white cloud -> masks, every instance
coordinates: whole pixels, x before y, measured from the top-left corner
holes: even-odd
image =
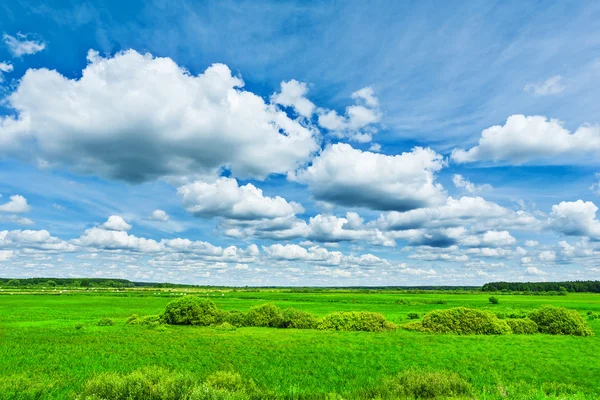
[[[484,233],[482,239],[482,244],[487,246],[498,247],[502,247],[511,246],[516,244],[516,239],[507,231],[489,231]]]
[[[525,271],[527,275],[546,275],[546,272],[545,272],[541,270],[536,267],[527,267]]]
[[[163,210],[157,209],[152,212],[152,213],[150,217],[151,220],[162,222],[167,222],[169,219],[169,215]]]
[[[460,163],[483,161],[505,162],[518,165],[530,162],[547,163],[557,162],[554,157],[561,155],[560,162],[580,162],[580,158],[600,154],[600,126],[580,126],[572,135],[559,120],[538,116],[511,115],[504,126],[493,126],[484,130],[477,146],[473,146],[470,150],[454,149],[451,156],[455,162]],[[564,157],[571,156],[570,160]]]
[[[547,251],[543,251],[538,254],[538,258],[543,262],[550,263],[554,262],[556,259],[556,254],[554,251],[546,250]]]
[[[537,247],[539,244],[539,242],[535,240],[528,240],[524,242],[527,247]]]
[[[598,181],[594,183],[588,188],[595,193],[595,194],[600,196],[600,173],[596,173],[595,175],[595,179]]]
[[[15,37],[7,34],[3,34],[3,40],[7,46],[9,50],[14,57],[20,57],[24,55],[31,55],[43,50],[46,45],[44,42],[33,40],[28,39],[28,35],[17,33]]]
[[[524,87],[524,91],[536,96],[545,96],[558,94],[562,92],[566,89],[565,85],[561,84],[562,76],[558,75],[548,78],[546,81],[542,82],[528,84]]]
[[[13,65],[9,62],[0,62],[0,72],[8,73],[13,71]]]
[[[319,109],[318,124],[322,127],[331,131],[338,137],[345,137],[357,142],[366,143],[372,141],[372,134],[377,132],[372,125],[378,123],[381,119],[382,115],[379,109],[379,103],[371,87],[365,87],[351,94],[351,96],[357,103],[346,108],[345,112],[345,116],[340,115],[334,110]]]
[[[163,248],[159,243],[152,239],[140,238],[133,235],[129,235],[125,230],[109,230],[96,227],[86,230],[81,237],[72,241],[72,243],[78,246],[101,249],[123,250],[127,250],[145,253],[152,252],[160,252]]]
[[[300,204],[293,202],[288,202],[280,196],[272,197],[264,196],[262,190],[249,183],[243,186],[238,186],[236,179],[223,177],[212,183],[207,183],[198,181],[181,187],[177,190],[183,199],[184,206],[187,211],[197,216],[208,217],[216,216],[239,220],[270,219],[293,216],[297,213],[302,213],[304,210]]]
[[[4,73],[8,73],[13,71],[13,66],[11,63],[5,62],[0,62],[0,82],[1,84],[4,80],[4,76],[3,75]]]
[[[319,148],[315,138],[318,133],[289,118],[285,113],[251,92],[242,90],[243,80],[233,76],[226,65],[214,64],[198,76],[193,76],[169,58],[155,58],[149,54],[143,55],[130,50],[105,59],[91,49],[88,55],[89,62],[79,79],[69,79],[57,72],[44,69],[28,70],[13,93],[8,98],[7,105],[16,110],[18,117],[8,116],[0,118],[0,152],[29,158],[46,167],[65,166],[78,172],[131,182],[142,182],[164,177],[203,176],[216,173],[222,167],[228,167],[234,176],[263,178],[271,173],[285,173],[296,168]]]
[[[133,227],[125,221],[121,216],[115,215],[111,215],[108,219],[102,226],[104,228],[109,230],[120,231],[127,231],[129,230]]]
[[[47,230],[18,230],[6,231],[0,231],[0,248],[27,249],[51,251],[69,252],[75,250],[75,247],[68,243],[58,238],[51,236]]]
[[[273,103],[282,105],[288,107],[293,107],[297,113],[304,117],[310,118],[315,110],[315,105],[304,96],[308,93],[308,89],[306,83],[296,81],[293,79],[287,82],[281,82],[281,89],[280,93],[276,93],[271,96],[271,102]]]
[[[510,227],[517,229],[536,229],[540,223],[531,215],[523,211],[515,211],[502,207],[495,203],[487,201],[481,197],[470,197],[464,196],[458,199],[450,197],[446,198],[446,204],[436,207],[416,209],[405,212],[390,212],[381,215],[377,221],[377,225],[384,231],[429,228],[439,228],[461,226],[471,224],[480,231],[492,229],[506,229]]]
[[[10,201],[6,203],[0,205],[0,212],[21,213],[27,212],[32,208],[28,204],[26,198],[20,195],[14,195],[10,197]]]
[[[452,178],[453,184],[454,182],[455,187],[464,189],[470,193],[474,193],[487,190],[491,190],[493,186],[486,184],[479,186],[474,184],[467,179],[465,179],[462,175],[458,174],[454,174]]]
[[[15,252],[11,250],[0,250],[0,262],[6,261],[12,258],[15,254]]]
[[[327,148],[317,157],[313,161],[312,165],[305,169],[288,175],[289,179],[308,184],[316,199],[348,207],[363,207],[372,209],[404,211],[436,204],[443,202],[445,197],[441,185],[435,182],[435,173],[442,169],[445,164],[442,156],[430,149],[417,148],[399,155],[391,156],[353,149],[349,144],[338,143]]]
[[[600,239],[600,222],[596,217],[596,212],[599,208],[592,202],[583,202],[581,199],[574,202],[566,202],[564,201],[557,205],[552,205],[552,211],[549,217],[549,223],[554,229],[566,235],[579,236],[586,236],[595,239]]]

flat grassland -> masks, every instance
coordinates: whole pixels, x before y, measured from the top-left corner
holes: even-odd
[[[409,322],[408,314],[461,306],[490,310],[497,313],[532,310],[545,304],[550,304],[576,310],[587,320],[587,311],[600,312],[600,294],[569,294],[565,296],[497,295],[500,304],[492,305],[488,300],[490,293],[433,292],[424,294],[388,290],[376,291],[330,291],[302,293],[281,289],[262,289],[258,291],[163,289],[131,289],[118,291],[55,291],[36,294],[3,292],[0,296],[0,399],[23,398],[63,399],[73,398],[89,378],[104,372],[126,373],[151,365],[195,374],[201,379],[218,370],[235,371],[282,398],[298,399],[322,398],[333,392],[351,397],[379,384],[381,380],[408,369],[455,372],[472,384],[479,399],[522,398],[600,398],[600,319],[587,321],[597,335],[589,337],[533,335],[468,336],[428,334],[403,330],[377,333],[261,328],[250,327],[224,331],[209,327],[173,326],[163,329],[128,325],[124,322],[132,314],[147,315],[161,313],[168,302],[185,293],[211,298],[221,309],[246,311],[250,306],[272,302],[283,308],[292,307],[322,316],[333,311],[371,311],[380,313],[398,325]],[[566,388],[570,396],[553,397],[548,387]],[[115,326],[97,326],[98,319],[113,318]]]

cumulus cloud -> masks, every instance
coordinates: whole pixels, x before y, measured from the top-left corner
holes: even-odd
[[[169,215],[163,210],[158,209],[154,210],[150,216],[150,219],[156,221],[163,222],[167,222],[169,219]]]
[[[474,193],[492,189],[492,186],[488,184],[484,184],[479,186],[474,184],[467,179],[465,179],[462,175],[458,174],[454,174],[452,178],[453,184],[454,182],[455,187],[464,189],[470,193]]]
[[[17,88],[7,99],[7,105],[15,110],[16,116],[0,117],[0,153],[31,159],[46,167],[65,166],[76,171],[135,183],[161,178],[215,174],[221,167],[229,168],[234,176],[263,178],[271,173],[285,173],[296,168],[318,149],[315,131],[288,117],[286,113],[251,92],[242,90],[243,80],[233,76],[227,65],[215,64],[196,77],[168,58],[155,57],[130,50],[105,59],[90,49],[87,65],[79,79],[70,79],[57,72],[46,69],[30,69],[23,76]]]
[[[372,125],[378,123],[381,119],[382,115],[379,109],[379,102],[371,87],[365,87],[351,94],[351,96],[357,103],[346,108],[345,115],[340,115],[334,110],[329,110],[319,109],[318,125],[333,132],[339,137],[345,137],[351,140],[364,143],[372,141],[372,134],[377,131]]]
[[[541,270],[536,267],[527,267],[525,271],[526,274],[529,275],[539,276],[540,275],[546,275],[546,272],[545,272]]]
[[[184,206],[187,211],[201,217],[221,217],[238,220],[272,219],[292,216],[305,211],[299,203],[289,202],[280,196],[272,197],[263,195],[262,190],[249,183],[241,187],[234,178],[221,177],[213,183],[208,183],[199,181],[182,186],[177,190],[183,199]]]
[[[489,231],[484,233],[482,239],[482,244],[488,246],[497,247],[501,247],[510,246],[516,244],[516,239],[507,231]]]
[[[14,195],[10,196],[10,200],[6,203],[0,205],[0,212],[17,213],[22,213],[27,212],[32,208],[28,204],[26,198],[20,195]]]
[[[468,150],[460,149],[453,149],[451,157],[456,163],[464,163],[480,161],[491,161],[519,165],[531,162],[546,164],[556,162],[553,157],[559,156],[571,156],[571,160],[561,157],[559,162],[576,162],[575,157],[593,156],[600,153],[600,126],[581,126],[574,133],[570,133],[559,120],[538,116],[511,115],[503,126],[493,126],[484,130],[478,144]]]
[[[15,57],[20,57],[24,55],[31,55],[43,50],[47,46],[44,42],[28,38],[28,35],[18,32],[15,37],[7,34],[3,34],[3,40],[6,45],[11,53]]]
[[[432,150],[418,147],[409,152],[393,156],[384,155],[355,149],[348,144],[338,143],[323,150],[320,155],[313,160],[312,165],[307,168],[288,175],[290,180],[306,183],[317,200],[328,202],[343,206],[368,208],[378,210],[387,210],[404,211],[444,202],[443,187],[435,181],[435,173],[442,169],[445,164],[442,156]]]
[[[383,231],[395,231],[426,228],[430,229],[463,226],[470,223],[474,229],[481,231],[500,228],[535,229],[540,225],[536,218],[524,211],[514,211],[503,207],[495,203],[486,200],[481,197],[472,197],[464,196],[458,199],[448,197],[445,204],[440,206],[417,209],[404,212],[389,212],[381,215],[375,223]]]
[[[74,246],[56,237],[51,236],[47,230],[15,230],[9,231],[5,230],[0,232],[0,248],[24,249],[64,252],[68,252],[76,250]]]
[[[542,82],[528,84],[524,87],[524,91],[530,94],[537,96],[543,96],[554,95],[558,94],[562,92],[566,89],[565,85],[561,84],[562,76],[558,75],[553,76]]]
[[[554,229],[566,235],[577,236],[586,236],[596,240],[600,240],[600,222],[596,217],[596,213],[598,208],[593,202],[589,201],[585,202],[580,200],[573,202],[568,202],[564,201],[558,204],[552,206],[552,211],[549,217],[549,223]]]
[[[313,114],[316,107],[312,102],[305,97],[308,92],[308,88],[306,83],[295,81],[297,80],[291,80],[287,82],[281,82],[281,91],[272,95],[271,100],[273,103],[282,105],[288,107],[292,107],[300,115],[309,119]]]
[[[133,227],[125,221],[121,216],[115,215],[111,215],[108,219],[102,226],[104,228],[108,230],[121,231],[127,231],[129,230]]]

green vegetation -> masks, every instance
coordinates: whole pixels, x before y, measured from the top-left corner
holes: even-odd
[[[0,399],[70,399],[101,398],[103,387],[123,388],[137,376],[145,382],[130,387],[159,387],[177,381],[178,388],[187,387],[199,398],[222,399],[353,399],[454,398],[489,400],[512,399],[598,399],[600,394],[599,336],[529,334],[539,322],[530,317],[549,304],[568,310],[552,313],[559,317],[579,315],[586,324],[579,330],[600,332],[600,294],[571,293],[567,296],[526,296],[504,293],[493,295],[501,300],[496,306],[489,303],[490,294],[473,291],[436,291],[423,293],[419,290],[325,289],[298,291],[290,289],[242,289],[158,288],[64,289],[56,279],[57,290],[42,292],[36,289],[4,288],[0,291]],[[313,329],[329,315],[335,313],[376,313],[393,324],[421,323],[429,313],[463,307],[491,314],[517,334],[503,335],[429,334],[401,329],[375,332]],[[195,298],[213,302],[218,313],[209,305],[205,309],[219,321],[211,326],[163,324],[161,317],[171,301]],[[253,306],[262,315],[281,315],[281,327],[302,329],[282,329],[248,326],[246,317]],[[109,318],[115,323],[111,326],[97,326],[101,318]],[[247,389],[237,391],[235,384],[240,381],[248,383]],[[422,319],[409,320],[410,313],[418,314]],[[222,384],[208,378],[220,375]],[[271,312],[260,306],[271,303]],[[154,368],[158,373],[139,373]]]
[[[488,299],[490,303],[495,305],[498,304],[499,304],[499,299],[493,296]]]
[[[529,318],[538,325],[539,332],[557,335],[565,335],[588,336],[593,335],[593,331],[588,327],[586,322],[580,314],[573,310],[569,310],[565,308],[547,305],[529,314]]]
[[[409,323],[402,326],[408,330],[435,333],[449,333],[461,335],[477,335],[526,334],[543,333],[557,335],[592,336],[594,332],[588,327],[586,322],[580,314],[573,310],[569,310],[565,308],[546,305],[530,313],[528,318],[519,315],[510,319],[501,319],[495,314],[488,311],[463,307],[441,310],[435,310],[425,315],[422,321]]]
[[[494,314],[488,311],[461,307],[442,310],[436,310],[426,314],[421,322],[415,322],[405,325],[407,329],[425,332],[440,333],[452,333],[462,335],[493,335],[508,334],[512,333],[511,329],[505,320],[501,320]]]
[[[558,294],[564,295],[568,292],[586,293],[600,293],[600,281],[570,281],[566,282],[494,282],[485,284],[481,289],[485,292],[504,292],[508,291],[515,292],[531,292],[535,293]]]
[[[528,318],[522,318],[518,319],[511,319],[505,320],[511,329],[513,334],[533,334],[538,333],[539,329],[538,325],[535,322]]]
[[[112,319],[108,318],[102,318],[97,322],[97,326],[112,326],[114,325],[114,321]]]
[[[187,296],[173,301],[167,304],[165,312],[160,316],[152,316],[140,318],[136,313],[127,319],[127,324],[144,324],[149,318],[152,323],[164,323],[172,325],[221,326],[243,327],[259,327],[309,329],[378,332],[396,329],[396,325],[386,320],[383,315],[371,312],[337,312],[331,313],[320,319],[312,313],[299,310],[290,307],[284,310],[273,303],[269,303],[253,306],[245,313],[236,310],[226,311],[218,309],[213,301],[195,296]]]

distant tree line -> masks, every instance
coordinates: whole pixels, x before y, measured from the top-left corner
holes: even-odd
[[[22,278],[18,279],[0,278],[0,286],[7,287],[23,288],[30,287],[53,287],[57,286],[64,287],[77,287],[88,288],[92,287],[101,288],[124,288],[145,287],[168,288],[199,287],[194,285],[189,285],[166,283],[134,282],[124,279],[88,278]]]
[[[566,281],[564,282],[495,282],[487,283],[482,287],[482,291],[487,292],[507,291],[522,292],[587,292],[600,293],[600,281]]]

